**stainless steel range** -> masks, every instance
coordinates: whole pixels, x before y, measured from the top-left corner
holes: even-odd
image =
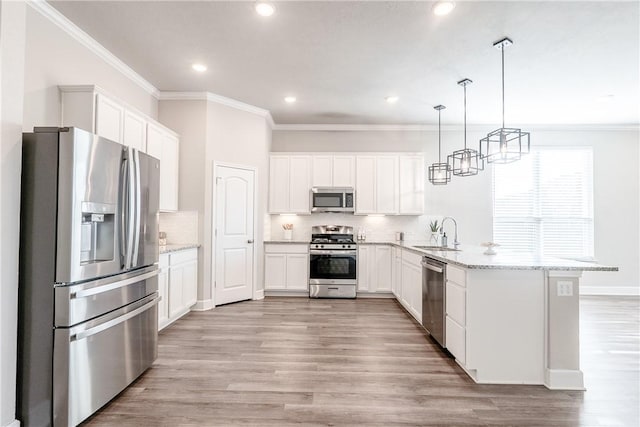
[[[355,298],[357,283],[357,245],[353,238],[353,227],[347,226],[325,225],[325,226],[312,226],[312,238],[310,246],[309,293],[310,298]]]

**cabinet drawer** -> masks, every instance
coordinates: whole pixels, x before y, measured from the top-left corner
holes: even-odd
[[[447,280],[455,283],[461,286],[466,287],[466,270],[447,264],[446,275]]]
[[[448,282],[446,286],[446,314],[459,324],[465,326],[466,324],[465,318],[466,304],[466,290],[460,286],[450,282]]]
[[[170,262],[171,266],[172,266],[190,261],[197,261],[197,249],[193,249],[183,250],[170,254]]]
[[[422,255],[417,254],[409,251],[407,250],[403,250],[402,255],[403,261],[407,262],[416,266],[420,266],[421,268]]]
[[[448,316],[446,318],[446,347],[462,365],[466,363],[466,359],[465,328],[464,328],[458,324]]]
[[[309,244],[271,244],[265,243],[264,248],[265,246],[265,253],[284,253],[288,254],[292,253],[307,254],[309,250]]]

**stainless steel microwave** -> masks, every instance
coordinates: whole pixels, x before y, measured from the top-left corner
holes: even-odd
[[[310,194],[311,212],[354,212],[354,189],[349,187],[312,187]]]

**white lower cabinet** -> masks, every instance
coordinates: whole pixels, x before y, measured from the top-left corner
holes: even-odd
[[[161,297],[161,300],[158,306],[158,319],[159,329],[163,328],[190,311],[190,309],[197,301],[197,249],[193,248],[160,255],[159,262],[159,266],[160,270],[158,284],[158,291]]]
[[[407,250],[402,250],[402,256],[401,283],[399,292],[400,296],[399,301],[418,322],[422,324],[422,268],[421,264],[422,256]]]
[[[392,291],[392,283],[393,279],[392,268],[392,247],[388,245],[358,245],[358,258],[357,262],[358,268],[358,283],[357,290],[360,292],[382,292],[387,293]]]
[[[308,244],[265,244],[265,273],[264,278],[266,291],[272,290],[285,291],[308,291],[308,273],[309,263]]]
[[[446,268],[446,275],[447,279],[446,288],[446,302],[445,307],[446,317],[445,332],[446,346],[448,350],[463,366],[466,362],[466,270],[448,264]]]
[[[396,298],[396,300],[400,298],[401,285],[402,275],[402,249],[394,246],[392,250],[392,254],[393,258],[392,263],[392,276],[393,274],[392,283],[392,291]]]

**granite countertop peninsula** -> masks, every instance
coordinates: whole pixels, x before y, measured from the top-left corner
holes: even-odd
[[[159,254],[164,254],[178,251],[196,248],[200,248],[200,244],[196,243],[189,243],[187,244],[170,244],[163,246],[159,246]]]
[[[437,260],[470,269],[534,270],[579,271],[618,271],[618,267],[601,265],[594,262],[586,262],[574,260],[543,256],[527,253],[516,253],[503,250],[499,247],[495,248],[497,255],[485,255],[486,246],[464,245],[459,246],[460,251],[448,251],[420,249],[415,246],[429,246],[433,244],[426,241],[372,241],[358,241],[358,245],[390,245],[404,248],[418,254],[424,255]]]

